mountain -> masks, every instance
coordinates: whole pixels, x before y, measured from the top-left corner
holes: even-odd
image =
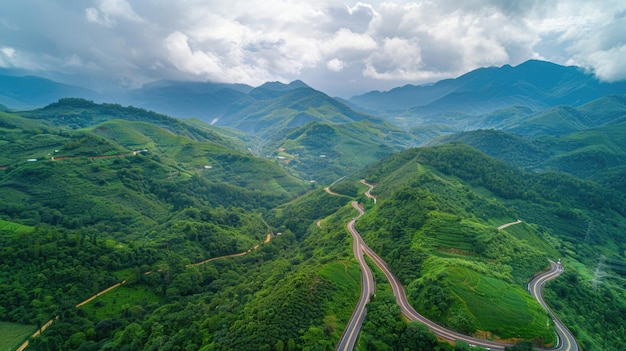
[[[266,138],[272,135],[277,135],[288,128],[300,127],[310,122],[318,122],[339,123],[356,122],[366,119],[381,121],[376,117],[355,111],[344,104],[319,91],[312,89],[299,80],[288,84],[284,84],[277,82],[267,83],[250,91],[246,97],[232,104],[224,114],[216,121],[216,125],[232,127],[247,133],[261,136]]]
[[[624,339],[622,333],[611,330],[625,321],[626,303],[622,293],[626,267],[622,253],[626,226],[626,210],[622,195],[598,183],[563,173],[548,171],[522,171],[464,144],[455,143],[438,146],[405,150],[368,167],[359,175],[375,186],[372,192],[376,197],[376,204],[365,205],[368,212],[355,223],[367,244],[383,258],[401,281],[413,306],[422,314],[454,329],[498,339],[516,338],[517,328],[524,339],[532,338],[536,347],[550,347],[550,324],[527,298],[526,285],[534,271],[547,264],[547,257],[561,257],[566,272],[546,286],[545,299],[566,326],[573,329],[580,344],[587,349],[605,349],[618,350]],[[503,223],[518,223],[501,230],[496,229]],[[589,316],[590,324],[580,320],[581,315]],[[613,318],[602,318],[603,313],[609,313]],[[518,145],[526,144],[519,139]]]
[[[197,174],[204,174],[203,178],[237,188],[272,193],[271,197],[291,196],[304,189],[305,182],[288,175],[283,168],[267,160],[251,156],[242,141],[232,141],[230,135],[222,135],[218,127],[197,123],[189,123],[184,120],[156,114],[142,109],[112,104],[97,104],[86,100],[67,98],[41,109],[16,114],[4,114],[2,121],[3,128],[12,132],[1,135],[5,143],[5,151],[0,157],[0,165],[21,168],[26,159],[42,160],[44,164],[61,159],[110,157],[147,152],[162,176],[168,170],[185,178]],[[251,200],[250,205],[257,202]]]
[[[366,119],[356,122],[337,123],[317,122],[310,122],[300,127],[293,128],[279,138],[274,138],[263,147],[262,154],[278,159],[287,168],[294,171],[301,177],[305,179],[310,179],[323,184],[328,184],[382,158],[415,145],[412,136],[408,133],[386,122],[379,120]]]
[[[409,85],[384,92],[372,92],[350,98],[349,101],[366,109],[376,111],[398,125],[411,127],[429,118],[435,119],[439,116],[447,114],[476,115],[484,114],[512,106],[521,106],[536,111],[559,105],[579,106],[585,103],[609,94],[626,94],[626,82],[607,83],[599,81],[591,74],[584,71],[580,68],[571,66],[566,67],[543,61],[531,60],[514,67],[507,65],[500,67],[479,68],[454,79],[443,80],[432,85],[418,86]]]
[[[61,98],[72,97],[96,100],[100,97],[98,93],[78,86],[64,84],[38,77],[32,76],[20,76],[0,75],[0,103],[14,109],[21,110],[44,106],[54,102]]]
[[[596,181],[611,189],[626,196],[621,185],[626,176],[626,121],[626,117],[611,122],[597,127],[571,132],[567,135],[524,137],[504,131],[490,130],[481,130],[456,133],[436,138],[430,141],[427,145],[436,145],[454,142],[462,142],[510,164],[527,170],[538,171],[551,170],[565,172],[579,177]]]
[[[358,301],[361,278],[346,225],[357,214],[351,203],[358,200],[367,212],[355,223],[367,244],[383,257],[402,282],[412,304],[425,315],[453,329],[489,339],[529,340],[536,346],[551,347],[555,342],[552,321],[526,291],[528,279],[548,266],[548,259],[561,258],[566,271],[545,287],[546,300],[586,349],[616,350],[626,342],[621,328],[626,322],[626,302],[623,295],[626,212],[624,197],[624,122],[621,96],[609,96],[572,109],[546,131],[573,117],[568,134],[525,136],[502,131],[484,130],[456,134],[454,142],[434,147],[410,148],[416,139],[455,129],[433,124],[407,132],[382,119],[355,111],[298,81],[287,84],[273,82],[250,90],[224,110],[224,126],[208,124],[198,119],[178,119],[144,109],[69,97],[31,111],[0,111],[0,174],[0,313],[3,322],[26,324],[34,331],[51,319],[51,326],[28,346],[34,349],[135,349],[139,350],[202,349],[227,350],[334,349]],[[417,325],[404,321],[388,285],[376,274],[376,294],[369,303],[359,342],[364,349],[454,349]],[[518,128],[540,116],[529,107],[515,106],[475,118],[502,128]],[[362,178],[373,184],[377,202],[365,197]],[[458,141],[475,144],[500,160]],[[97,297],[79,308],[77,304],[92,296]],[[317,185],[332,183],[330,192]],[[517,224],[498,231],[503,223]]]
[[[595,100],[578,107],[566,106],[558,106],[534,113],[528,115],[503,129],[510,131],[517,134],[528,136],[539,136],[543,135],[558,136],[570,134],[574,132],[597,127],[614,122],[626,116],[626,95],[609,95]]]
[[[98,104],[88,100],[76,98],[63,98],[56,102],[39,109],[21,112],[20,115],[36,120],[42,121],[53,126],[60,126],[72,129],[79,129],[91,127],[110,120],[119,119],[134,121],[148,122],[170,131],[198,141],[209,141],[240,150],[246,149],[241,143],[237,143],[235,139],[221,135],[221,131],[204,123],[194,123],[194,120],[178,119],[136,107],[125,107],[121,105],[108,103]]]
[[[209,122],[222,115],[231,104],[246,96],[253,88],[244,84],[232,84],[208,82],[180,82],[163,80],[144,85],[138,89],[131,90],[119,98],[120,102],[152,110],[175,117],[196,118]]]

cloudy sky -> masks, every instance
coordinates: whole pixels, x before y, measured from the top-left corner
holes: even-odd
[[[457,76],[476,68],[487,66],[516,65],[529,59],[541,59],[561,64],[582,66],[605,81],[626,80],[626,3],[622,0],[497,0],[365,1],[229,0],[21,0],[0,2],[0,68],[23,74],[33,74],[100,89],[118,86],[133,87],[159,79],[213,81],[259,85],[267,81],[287,82],[298,79],[329,94],[347,97],[371,90],[386,90],[406,84],[423,84]]]

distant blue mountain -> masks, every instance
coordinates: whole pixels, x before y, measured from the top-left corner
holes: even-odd
[[[396,114],[400,111],[404,112],[404,117],[417,116],[421,117],[447,113],[484,114],[512,106],[524,106],[536,111],[558,105],[579,106],[595,99],[611,94],[626,94],[626,82],[608,83],[600,81],[591,74],[578,67],[559,65],[543,61],[531,60],[514,67],[509,65],[476,69],[455,79],[446,79],[431,85],[418,86],[408,85],[385,92],[374,91],[350,98],[350,102],[368,111],[375,111],[383,115]]]
[[[138,89],[132,90],[119,99],[123,103],[152,110],[175,117],[196,118],[210,122],[214,118],[221,116],[231,104],[246,96],[254,88],[248,85],[208,82],[182,82],[163,80],[144,85]]]
[[[84,88],[72,85],[64,84],[43,78],[32,76],[22,76],[0,75],[0,104],[4,105],[10,108],[18,110],[29,109],[44,106],[57,101],[61,98],[68,97],[73,97],[96,100],[100,97],[98,93]]]

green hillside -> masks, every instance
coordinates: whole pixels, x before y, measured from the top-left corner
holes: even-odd
[[[563,258],[567,274],[548,285],[552,299],[548,300],[586,349],[616,349],[611,347],[624,341],[617,326],[625,322],[622,317],[597,323],[607,311],[626,311],[626,300],[622,294],[624,274],[624,230],[626,226],[626,210],[619,196],[593,183],[558,173],[527,173],[517,170],[462,144],[449,144],[432,148],[412,149],[395,155],[364,172],[367,180],[375,183],[378,203],[356,224],[369,246],[381,254],[396,274],[404,283],[411,301],[419,312],[454,329],[494,338],[515,339],[519,337],[533,340],[537,345],[554,343],[553,335],[546,331],[546,316],[525,291],[527,279],[547,265],[547,258]],[[613,263],[605,266],[602,285],[594,283],[599,256]],[[499,225],[519,219],[523,222],[500,231],[496,229]],[[579,320],[580,315],[594,316],[592,324]],[[575,291],[576,298],[568,298],[568,291]]]
[[[574,132],[599,127],[614,122],[626,116],[626,95],[609,95],[590,102],[580,107],[560,106],[544,110],[528,116],[516,124],[505,128],[507,130],[517,134],[534,137],[541,136],[560,136],[570,134]]]
[[[58,101],[40,109],[19,112],[22,116],[37,120],[45,121],[55,126],[77,129],[91,127],[113,119],[148,122],[179,135],[200,141],[208,141],[220,144],[243,151],[245,147],[231,138],[223,136],[218,129],[207,124],[194,120],[178,119],[143,109],[130,106],[126,107],[118,104],[98,104],[88,100],[73,98],[63,98]]]
[[[482,130],[458,133],[449,135],[432,140],[429,144],[434,145],[449,142],[462,142],[477,148],[492,156],[505,161],[510,164],[528,170],[534,170],[538,171],[551,170],[565,172],[583,178],[593,180],[607,187],[624,194],[624,188],[619,185],[625,174],[624,165],[626,161],[626,121],[623,117],[603,125],[575,132],[562,136],[523,137],[503,131],[489,130]]]
[[[276,135],[281,135],[284,130],[299,127],[311,122],[323,122],[335,124],[340,123],[356,122],[366,119],[374,120],[378,123],[383,122],[377,117],[354,111],[344,104],[332,98],[301,83],[296,85],[295,82],[289,85],[285,85],[278,83],[264,85],[251,91],[247,98],[242,99],[233,104],[221,118],[217,121],[217,125],[230,126],[250,134],[266,138]]]
[[[365,166],[412,145],[412,139],[410,135],[387,123],[377,123],[367,120],[357,122],[337,124],[313,122],[292,130],[281,138],[270,142],[264,147],[264,153],[277,160],[303,178],[310,179],[323,184],[329,184],[341,177],[351,174]]]
[[[586,348],[607,350],[626,341],[620,333],[626,312],[624,292],[626,209],[623,194],[623,122],[619,119],[566,136],[528,139],[505,132],[479,131],[456,135],[457,140],[476,145],[501,161],[461,143],[404,150],[415,144],[414,136],[438,132],[427,128],[407,133],[377,118],[325,118],[346,107],[330,105],[325,98],[310,113],[321,118],[259,138],[233,129],[211,126],[197,120],[180,120],[136,108],[69,98],[35,111],[0,112],[0,290],[0,315],[3,321],[32,328],[59,317],[29,349],[241,350],[334,350],[359,297],[360,273],[345,224],[356,215],[350,201],[363,202],[368,212],[356,223],[366,242],[388,262],[392,270],[403,282],[412,304],[423,314],[451,328],[490,339],[511,341],[530,340],[536,345],[554,345],[553,325],[546,326],[547,315],[525,290],[528,279],[548,266],[548,258],[563,260],[567,272],[547,286],[548,301]],[[404,321],[378,271],[376,296],[370,304],[358,349],[411,347],[417,339],[428,343],[430,349],[453,350],[421,327]],[[276,83],[249,93],[258,100],[277,101],[295,91],[309,88]],[[377,204],[364,197],[361,177],[376,185]],[[122,285],[77,308],[78,303],[121,281]],[[601,177],[583,172],[592,168],[607,171]],[[498,226],[518,220],[523,222],[499,231]],[[328,192],[319,187],[337,181]]]

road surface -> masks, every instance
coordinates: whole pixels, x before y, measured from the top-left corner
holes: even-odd
[[[362,282],[361,294],[359,300],[336,348],[337,351],[353,350],[356,342],[364,319],[366,314],[366,306],[370,298],[375,293],[375,284],[372,271],[365,261],[363,253],[363,249],[365,245],[360,236],[355,229],[354,224],[357,218],[361,216],[364,212],[355,201],[352,203],[353,207],[359,211],[359,215],[351,220],[346,226],[353,237],[353,252],[355,257],[358,261],[361,268]]]
[[[548,271],[538,275],[528,284],[528,289],[531,294],[541,305],[548,313],[552,319],[556,327],[556,331],[558,336],[559,342],[555,350],[570,351],[579,351],[580,349],[576,340],[571,333],[554,314],[551,309],[546,303],[543,298],[543,287],[546,282],[559,276],[564,271],[560,260],[557,262],[550,260],[551,269]]]
[[[509,223],[504,224],[498,227],[497,229],[500,230],[504,229],[510,226],[522,223],[522,222],[519,218],[517,221]]]
[[[385,261],[376,254],[372,249],[367,246],[354,226],[356,220],[365,213],[356,201],[351,204],[360,214],[351,220],[347,227],[354,240],[354,252],[362,268],[363,286],[359,302],[344,333],[336,350],[352,350],[365,314],[365,305],[373,292],[374,283],[365,283],[366,274],[371,276],[371,271],[363,259],[363,252],[367,255],[385,275],[391,286],[395,297],[403,315],[410,321],[418,321],[428,326],[431,331],[440,337],[452,341],[461,340],[469,344],[481,346],[491,350],[502,350],[511,344],[491,341],[467,336],[447,329],[427,319],[415,311],[409,303],[402,285],[390,270]],[[567,329],[555,316],[543,299],[542,290],[544,284],[548,281],[555,278],[562,273],[563,269],[560,263],[551,262],[551,269],[535,277],[529,284],[528,288],[531,293],[554,320],[558,336],[558,344],[553,348],[540,350],[563,351],[579,351],[578,345],[574,337]],[[355,340],[350,343],[344,341],[346,334],[354,335]],[[361,182],[369,186],[368,198],[373,186],[362,180]],[[507,225],[522,223],[518,220]],[[362,319],[359,321],[352,321],[356,319]]]

